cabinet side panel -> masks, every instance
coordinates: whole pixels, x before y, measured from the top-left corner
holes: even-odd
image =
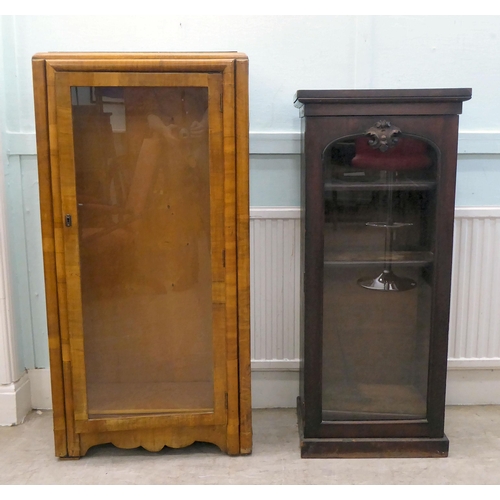
[[[240,453],[247,454],[252,451],[251,385],[250,319],[250,267],[249,244],[249,122],[248,111],[249,107],[248,98],[248,60],[237,60],[236,65],[236,142],[237,154],[236,159],[237,165],[236,178],[237,186],[236,190],[237,200],[237,249],[238,271],[238,310],[239,376],[240,413]]]
[[[54,228],[54,222],[52,206],[52,197],[49,143],[47,101],[47,90],[45,70],[45,62],[41,60],[33,60],[33,75],[37,150],[39,185],[40,195],[43,254],[46,294],[46,302],[48,329],[52,395],[55,454],[60,457],[67,456],[66,423],[64,405],[64,391],[61,344],[59,324],[59,319],[55,257]]]
[[[227,380],[228,399],[227,410],[227,450],[230,455],[239,455],[239,428],[238,363],[237,271],[236,238],[236,172],[235,113],[235,70],[234,63],[227,66],[223,74],[223,123],[224,145],[224,164],[225,174],[224,179],[225,247],[226,289],[226,326]]]
[[[300,174],[300,206],[301,210],[300,217],[300,368],[299,387],[300,405],[302,406],[305,400],[304,379],[304,357],[305,325],[305,306],[304,301],[305,293],[304,284],[305,262],[305,223],[306,205],[305,207],[306,171],[305,140],[306,124],[305,117],[300,117],[301,127],[301,145]],[[302,412],[299,409],[299,414]],[[300,424],[303,425],[303,420]]]
[[[57,302],[59,317],[59,334],[61,346],[64,398],[64,407],[66,419],[67,457],[80,457],[80,441],[75,429],[74,410],[70,348],[68,325],[68,308],[65,263],[64,242],[60,176],[59,145],[59,132],[57,123],[56,102],[56,91],[55,87],[56,73],[52,67],[47,62],[46,67],[47,101],[47,118],[49,139],[50,171],[52,194],[51,200],[52,204],[55,267],[57,291]]]
[[[304,376],[303,385],[304,397],[303,401],[304,407],[305,423],[304,434],[306,438],[313,436],[321,422],[322,327],[323,319],[323,228],[324,224],[323,203],[323,174],[321,152],[330,139],[337,137],[340,124],[329,130],[324,128],[323,122],[306,118],[306,131],[304,137],[304,144],[306,160],[305,177],[305,207],[306,205],[304,236],[304,304],[303,308],[304,314],[303,370]]]
[[[436,195],[437,199],[436,208],[437,214],[436,237],[436,273],[434,285],[435,295],[432,314],[432,329],[430,352],[430,365],[428,385],[428,416],[431,437],[442,437],[444,430],[444,424],[449,328],[449,317],[451,294],[451,283],[454,219],[457,154],[458,146],[458,116],[447,116],[436,118],[433,138],[441,150],[439,187]]]

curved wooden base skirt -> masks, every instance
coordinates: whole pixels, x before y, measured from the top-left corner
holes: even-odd
[[[224,452],[228,452],[227,442],[227,429],[225,424],[218,426],[188,427],[177,427],[177,426],[129,431],[119,431],[100,433],[90,433],[80,434],[80,457],[85,455],[90,448],[97,445],[110,443],[119,448],[126,449],[131,449],[140,447],[152,452],[157,452],[161,450],[166,446],[170,448],[182,448],[190,445],[197,441],[211,443],[217,446]]]

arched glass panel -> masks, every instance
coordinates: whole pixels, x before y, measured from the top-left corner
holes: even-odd
[[[420,138],[402,135],[391,146],[376,144],[369,136],[347,136],[330,144],[323,153],[324,179],[324,236],[322,401],[324,421],[392,419],[425,419],[427,408],[427,376],[429,359],[430,313],[433,272],[435,220],[434,191],[439,154],[434,147]]]

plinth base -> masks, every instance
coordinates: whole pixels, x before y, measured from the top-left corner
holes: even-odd
[[[447,457],[449,449],[449,440],[444,434],[442,438],[324,438],[304,438],[303,431],[303,423],[300,398],[298,398],[298,422],[301,454],[301,458],[416,458]]]

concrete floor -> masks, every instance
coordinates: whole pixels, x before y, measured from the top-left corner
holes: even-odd
[[[254,410],[253,424],[254,436],[254,450],[251,456],[228,457],[212,445],[199,443],[187,448],[178,450],[164,448],[161,452],[151,453],[142,449],[121,450],[109,445],[102,445],[91,449],[84,459],[73,461],[60,461],[53,456],[51,412],[32,412],[21,426],[0,428],[0,485],[116,484],[161,485],[231,484],[266,485],[354,485],[358,484],[381,485],[447,484],[500,485],[500,406],[456,406],[447,408],[445,431],[450,441],[449,458],[417,459],[301,459],[295,409]]]

